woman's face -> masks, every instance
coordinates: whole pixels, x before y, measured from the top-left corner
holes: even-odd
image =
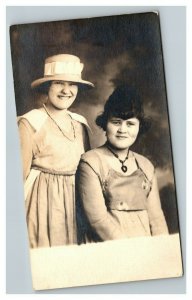
[[[107,123],[106,130],[107,141],[115,148],[121,150],[129,148],[135,141],[137,137],[139,130],[139,120],[136,118],[131,118],[124,120],[120,118],[111,116],[113,117],[110,117]]]
[[[66,109],[68,109],[72,104],[76,98],[78,90],[78,85],[71,82],[63,81],[56,80],[58,81],[52,81],[48,91],[48,102],[54,107],[61,110]]]

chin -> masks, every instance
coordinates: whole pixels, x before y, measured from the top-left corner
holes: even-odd
[[[129,145],[125,144],[127,145],[123,144],[117,144],[109,143],[111,146],[112,147],[115,149],[120,150],[124,150],[129,148],[131,146]]]
[[[62,107],[56,106],[54,107],[58,110],[62,110],[66,108]]]
[[[117,146],[116,149],[121,150],[125,150],[129,148],[131,146]]]
[[[64,106],[60,105],[62,106],[58,105],[56,106],[55,104],[55,108],[59,110],[63,110],[68,108],[68,105],[67,107],[65,106]]]

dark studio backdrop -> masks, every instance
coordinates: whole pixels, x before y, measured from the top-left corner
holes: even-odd
[[[143,99],[145,114],[153,119],[150,131],[137,142],[132,149],[148,157],[155,165],[163,210],[166,218],[170,233],[176,233],[179,229],[178,222],[176,197],[172,162],[171,139],[169,124],[162,50],[159,17],[156,13],[143,13],[137,14],[64,21],[54,22],[17,25],[11,27],[11,46],[17,115],[21,115],[34,108],[38,108],[46,98],[31,90],[30,85],[32,81],[43,76],[45,58],[52,55],[66,53],[77,55],[84,64],[83,79],[93,82],[95,86],[93,90],[79,91],[77,99],[71,108],[72,111],[82,114],[87,118],[93,133],[90,137],[92,148],[99,146],[105,141],[104,133],[95,124],[95,118],[103,109],[104,103],[117,85],[124,83],[137,87]]]

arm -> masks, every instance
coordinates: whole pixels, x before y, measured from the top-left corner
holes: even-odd
[[[161,205],[158,188],[157,181],[155,173],[152,180],[152,188],[149,194],[147,202],[149,219],[150,224],[151,228],[152,235],[168,234],[168,230],[164,215],[162,210]]]
[[[31,127],[28,122],[24,119],[21,119],[19,122],[19,129],[20,143],[22,160],[23,172],[23,176],[24,182],[29,174],[31,166],[33,154],[32,149],[32,137],[33,131]]]
[[[95,172],[89,164],[85,162],[81,161],[79,167],[79,178],[77,182],[82,202],[83,202],[84,209],[90,223],[90,224],[95,230],[102,240],[110,240],[122,238],[125,238],[122,233],[118,225],[107,210],[98,175]]]

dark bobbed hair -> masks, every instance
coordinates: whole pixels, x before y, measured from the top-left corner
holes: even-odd
[[[116,117],[120,118],[124,120],[131,118],[137,118],[140,122],[140,126],[139,135],[145,133],[149,129],[151,125],[151,121],[150,118],[145,117],[143,109],[143,105],[141,99],[141,98],[137,90],[133,87],[131,87],[126,85],[122,85],[117,87],[109,97],[106,103],[105,104],[103,113],[96,118],[96,124],[100,127],[105,131],[106,131],[106,129],[107,123],[110,117]]]

